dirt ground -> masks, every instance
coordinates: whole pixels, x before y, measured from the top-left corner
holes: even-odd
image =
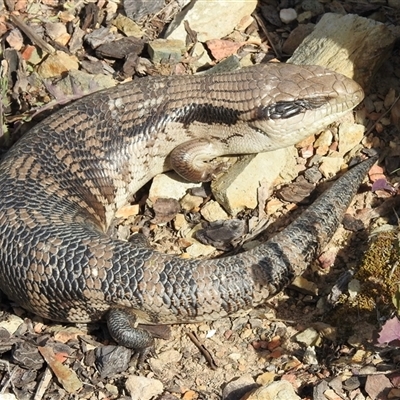
[[[157,358],[152,357],[138,370],[130,353],[119,353],[103,324],[73,325],[54,323],[28,313],[3,296],[0,305],[0,322],[7,322],[17,315],[18,329],[11,334],[0,323],[0,400],[7,394],[14,394],[16,399],[117,399],[142,398],[125,384],[131,376],[142,376],[162,382],[163,390],[155,399],[239,399],[253,387],[280,380],[289,381],[301,399],[359,399],[373,398],[374,377],[386,378],[378,398],[398,398],[397,347],[377,348],[374,344],[374,335],[391,315],[363,314],[339,321],[328,300],[346,271],[356,270],[368,248],[368,236],[373,227],[386,223],[396,226],[398,222],[394,211],[399,209],[396,197],[400,173],[388,174],[400,167],[400,142],[395,101],[387,107],[383,104],[390,91],[400,94],[400,51],[396,46],[375,76],[365,102],[358,107],[357,113],[370,116],[368,120],[369,143],[376,141],[383,154],[380,164],[388,182],[394,186],[393,192],[370,192],[371,183],[367,180],[349,208],[347,220],[362,219],[362,229],[340,227],[324,253],[304,275],[307,284],[290,287],[263,306],[242,315],[213,322],[172,326],[171,339],[156,341]],[[3,100],[2,115],[7,129],[3,128],[2,148],[5,152],[13,141],[44,116],[33,115],[38,108],[51,112],[55,103],[46,110],[58,81],[46,82],[31,78],[36,67],[23,63],[15,71],[14,80],[1,87]],[[171,223],[157,228],[149,222],[155,214],[147,207],[139,224],[149,227],[148,236],[159,251],[180,252],[181,239]],[[26,2],[5,2],[4,13],[0,18],[4,62],[11,63],[10,54],[4,51],[13,47],[5,40],[15,26],[10,14],[33,19]],[[354,1],[345,10],[376,19],[378,14],[388,24],[397,24],[399,11],[389,5],[364,1]],[[309,205],[307,201],[297,206],[289,203],[271,216],[266,231],[256,239],[261,240],[279,230]],[[138,24],[145,29],[148,38],[156,38],[171,16],[161,13],[156,18],[146,17]],[[266,22],[276,43],[282,44],[294,25],[275,27]],[[147,67],[152,74],[175,73],[188,67],[186,62],[177,66]],[[334,382],[337,377],[340,385],[327,387],[338,397],[324,397],[315,389],[323,382]],[[69,369],[63,370],[71,385],[60,383],[54,358]],[[46,7],[46,20],[53,20],[59,9],[51,4],[43,3],[38,7]],[[271,5],[278,9],[298,6],[297,2],[265,2],[258,6]],[[302,341],[296,335],[312,327],[316,337]],[[387,210],[380,218],[370,218],[368,213],[379,206]],[[23,44],[15,53],[25,56],[29,42],[25,37]],[[122,62],[114,60],[110,65],[120,74]],[[343,384],[356,376],[359,384],[354,387]],[[247,219],[257,214],[249,211],[239,217]],[[227,384],[239,378],[238,390]],[[111,355],[100,351],[103,346],[110,346]],[[326,13],[334,2],[323,2]],[[321,14],[313,17],[312,23],[320,18]],[[50,348],[50,357],[43,348]],[[143,59],[149,58],[147,54],[140,54]],[[102,2],[85,4],[95,4],[101,8]],[[100,24],[89,29],[100,29]],[[75,383],[81,389],[73,390]],[[23,85],[29,76],[29,84]],[[267,54],[273,52],[269,46]],[[273,199],[280,197],[275,193]],[[91,57],[95,57],[88,48]]]

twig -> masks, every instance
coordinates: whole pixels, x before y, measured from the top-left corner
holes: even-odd
[[[52,46],[47,43],[38,35],[24,22],[18,17],[14,15],[10,15],[11,21],[29,38],[32,42],[33,43],[37,45],[44,51],[50,54],[53,54],[56,50]]]
[[[204,356],[209,364],[212,370],[216,370],[218,367],[213,358],[211,354],[206,348],[200,341],[197,336],[194,332],[189,332],[187,334],[191,340],[199,350]]]
[[[273,42],[265,25],[262,19],[255,13],[254,12],[253,16],[256,20],[265,35],[266,35],[267,39],[275,54],[276,58],[281,59],[282,55],[280,51],[278,51]]]
[[[34,400],[41,400],[43,397],[52,379],[52,373],[49,367],[47,366],[40,382],[37,388],[34,398]]]

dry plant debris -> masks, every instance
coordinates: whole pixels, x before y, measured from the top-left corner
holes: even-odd
[[[381,163],[370,177],[375,194],[365,185],[348,212],[346,227],[341,227],[317,264],[293,286],[247,316],[228,318],[208,324],[173,326],[172,339],[157,342],[158,358],[150,358],[142,370],[137,370],[130,350],[115,345],[101,324],[69,326],[43,320],[26,312],[3,297],[0,305],[0,399],[273,399],[282,390],[285,399],[392,399],[400,397],[400,375],[398,365],[399,314],[397,278],[389,289],[362,300],[369,305],[366,314],[357,306],[357,296],[373,283],[388,288],[387,273],[392,279],[398,273],[398,262],[386,263],[384,275],[366,277],[363,267],[376,247],[371,247],[368,253],[368,227],[388,224],[395,228],[373,240],[387,241],[395,260],[399,260],[397,220],[400,157],[399,129],[400,57],[397,45],[370,82],[370,89],[362,106],[337,129],[333,126],[298,145],[276,179],[262,181],[255,194],[255,206],[240,210],[237,223],[215,202],[209,185],[177,188],[166,201],[152,183],[136,196],[136,202],[120,211],[118,217],[123,219],[114,234],[124,239],[140,231],[143,235],[133,240],[148,240],[158,250],[183,257],[214,256],[255,245],[262,238],[284,227],[313,198],[315,185],[322,191],[321,181],[337,174],[355,147],[380,148]],[[113,1],[0,0],[0,144],[3,152],[29,128],[58,107],[87,93],[144,75],[194,74],[212,67],[233,68],[276,58],[283,61],[295,51],[325,13],[356,14],[382,23],[398,38],[400,5],[394,1],[251,0],[240,11],[228,11],[239,19],[229,21],[225,1],[197,2],[208,4],[196,12],[202,16],[199,27],[189,20],[180,28],[184,36],[174,37],[171,22],[191,0],[127,1],[123,5]],[[207,238],[204,244],[196,240],[196,234]],[[385,304],[377,315],[377,304]]]

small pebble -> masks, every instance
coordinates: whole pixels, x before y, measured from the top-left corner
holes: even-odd
[[[282,22],[286,24],[288,24],[293,21],[296,20],[297,16],[297,14],[296,10],[292,8],[287,8],[289,9],[281,9],[279,16]]]

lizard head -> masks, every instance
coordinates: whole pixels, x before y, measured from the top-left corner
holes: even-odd
[[[309,136],[318,132],[328,125],[334,122],[361,102],[364,97],[364,92],[360,85],[353,80],[343,75],[319,66],[313,66],[286,64],[268,64],[268,73],[262,82],[262,90],[260,91],[259,104],[247,114],[248,119],[247,123],[268,139],[268,149],[272,149],[270,144],[276,144],[276,148],[292,145],[299,142]],[[262,68],[261,64],[259,80],[263,79]]]

